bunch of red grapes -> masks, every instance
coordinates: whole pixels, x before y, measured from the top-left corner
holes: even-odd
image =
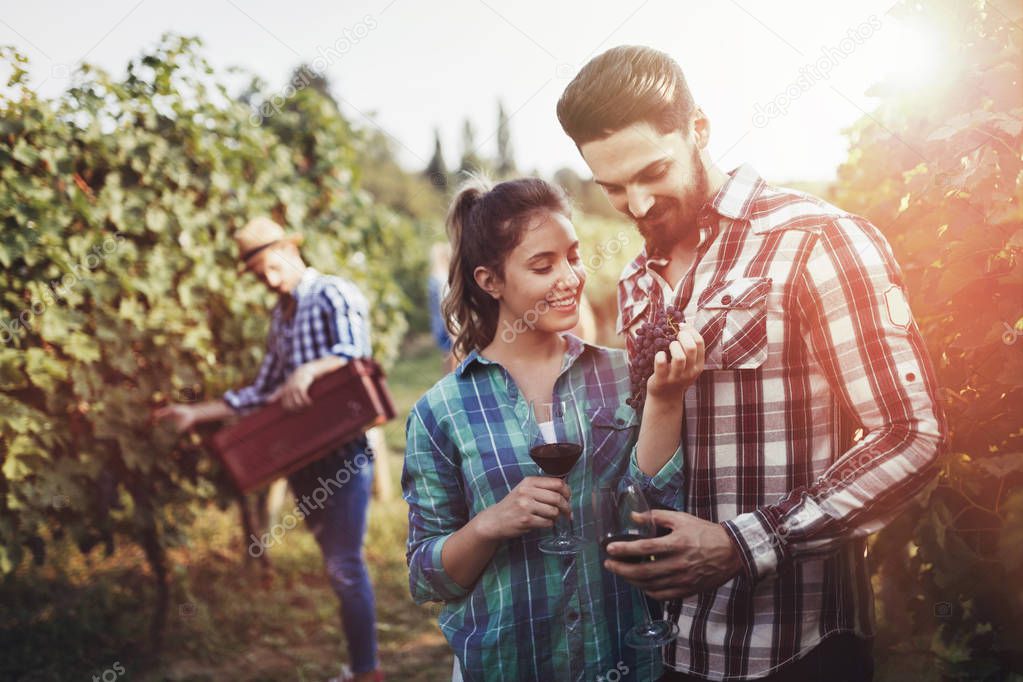
[[[632,351],[630,359],[630,396],[626,401],[637,413],[641,411],[646,399],[647,382],[654,370],[654,360],[656,353],[663,350],[668,353],[669,344],[676,339],[684,316],[681,310],[672,305],[666,308],[659,308],[653,312],[652,319],[646,321],[637,329],[632,345]]]

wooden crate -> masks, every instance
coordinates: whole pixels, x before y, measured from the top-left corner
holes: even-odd
[[[395,409],[381,368],[371,360],[357,359],[336,370],[317,379],[308,389],[313,404],[304,410],[288,412],[277,402],[265,406],[220,429],[212,437],[212,445],[237,487],[243,492],[249,492],[325,456],[338,447],[360,436],[368,429],[386,422],[395,416]]]

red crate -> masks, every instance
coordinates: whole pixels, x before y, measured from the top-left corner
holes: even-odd
[[[384,423],[395,416],[395,409],[381,368],[371,360],[357,359],[336,370],[317,379],[308,389],[313,405],[300,411],[288,412],[275,401],[215,432],[211,444],[237,487],[243,492],[249,492],[321,458],[334,449],[356,438],[370,428]]]

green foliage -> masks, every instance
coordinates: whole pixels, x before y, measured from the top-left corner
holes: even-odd
[[[358,166],[362,170],[361,185],[374,199],[405,218],[409,228],[403,231],[401,246],[391,254],[388,270],[395,284],[406,298],[405,312],[410,332],[428,332],[430,328],[427,295],[427,284],[430,248],[435,242],[446,241],[443,223],[446,195],[422,174],[406,172],[398,163],[393,141],[381,130],[365,132],[366,143],[358,151]],[[446,172],[436,177],[447,178]]]
[[[943,405],[951,425],[951,447],[925,505],[879,535],[872,555],[880,570],[883,613],[888,629],[903,638],[910,630],[932,638],[932,650],[949,680],[1003,679],[1006,671],[1023,672],[1023,425],[1019,419],[1023,411],[1023,238],[1021,134],[1023,127],[1023,94],[1019,6],[934,0],[924,3],[902,2],[896,11],[907,21],[935,25],[946,36],[944,44],[958,47],[940,79],[913,93],[884,84],[875,88],[883,106],[848,130],[852,143],[849,161],[840,169],[838,205],[867,215],[885,232],[904,271],[914,311],[937,367]]]
[[[565,167],[555,172],[553,181],[562,187],[568,194],[577,208],[582,212],[589,215],[622,220],[621,214],[611,205],[602,189],[591,179],[585,180],[570,168]]]
[[[598,343],[619,347],[624,341],[614,333],[618,313],[617,286],[618,279],[625,265],[633,259],[642,247],[643,240],[632,223],[620,218],[616,219],[597,217],[577,211],[572,217],[581,245],[581,254],[587,277],[584,292],[593,310],[596,321]]]
[[[206,399],[252,379],[262,354],[270,303],[268,291],[239,270],[230,234],[252,216],[266,213],[306,235],[305,257],[317,268],[350,276],[372,301],[375,353],[386,363],[393,359],[405,330],[403,294],[387,271],[399,259],[411,226],[407,220],[375,204],[358,186],[357,158],[363,138],[316,87],[303,88],[260,123],[247,105],[233,99],[200,54],[194,39],[166,37],[156,49],[131,62],[123,79],[86,66],[71,89],[55,100],[41,100],[26,86],[21,56],[8,49],[1,56],[12,71],[6,97],[0,98],[0,318],[0,515],[0,574],[16,569],[27,547],[42,561],[47,544],[62,537],[74,540],[84,551],[119,534],[141,541],[150,559],[159,561],[164,546],[181,541],[179,529],[189,519],[189,501],[229,499],[218,467],[202,453],[196,438],[182,445],[150,422],[150,409],[161,402]]]

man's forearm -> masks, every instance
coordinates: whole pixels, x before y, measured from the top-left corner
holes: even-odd
[[[223,400],[216,400],[203,402],[192,406],[195,417],[195,421],[198,423],[214,421],[220,421],[232,417],[237,413]]]
[[[311,361],[302,366],[308,367],[311,372],[314,379],[318,378],[347,364],[348,360],[342,357],[334,355],[328,355],[315,360]]]
[[[937,454],[943,446],[941,435],[909,428],[910,437],[906,437],[906,430],[889,425],[870,434],[842,456],[813,486],[793,490],[782,500],[739,515],[723,524],[741,550],[747,574],[756,579],[776,571],[779,564],[799,557],[820,556],[834,551],[841,545],[855,538],[861,538],[879,530],[899,514],[933,475]],[[897,448],[898,452],[894,457],[890,453]]]

